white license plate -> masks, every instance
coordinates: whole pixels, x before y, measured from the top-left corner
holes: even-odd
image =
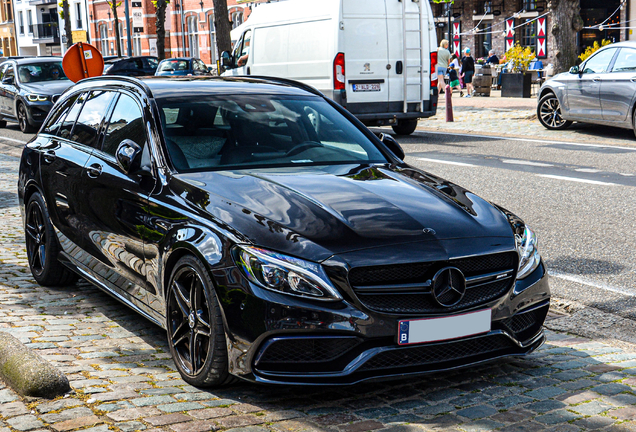
[[[439,318],[408,320],[401,320],[398,324],[398,344],[405,345],[454,339],[488,332],[491,328],[491,309],[481,310],[481,311]]]
[[[381,91],[381,85],[379,84],[353,84],[353,91],[355,92],[376,91]]]

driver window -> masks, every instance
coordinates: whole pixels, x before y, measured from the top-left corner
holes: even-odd
[[[612,69],[612,72],[631,72],[636,71],[636,50],[627,48],[621,48],[617,56],[616,60]]]
[[[583,73],[587,74],[598,73],[603,73],[608,71],[610,63],[616,51],[615,47],[601,51],[589,59],[585,64],[583,69]]]
[[[251,30],[247,30],[244,34],[243,38],[242,49],[241,47],[240,57],[238,58],[237,65],[239,67],[246,65],[249,57],[251,41]]]
[[[237,67],[237,61],[240,56],[240,54],[243,42],[243,34],[236,43],[232,52],[232,58],[234,63],[234,67]]]

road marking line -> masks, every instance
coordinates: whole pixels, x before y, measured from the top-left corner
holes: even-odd
[[[4,140],[11,141],[23,144],[25,144],[28,142],[24,141],[15,139],[7,137],[1,136],[0,135],[0,140]]]
[[[550,167],[555,166],[552,164],[529,161],[519,160],[515,160],[507,159],[505,160],[501,160],[502,163],[510,164],[523,165],[535,166],[542,167]]]
[[[600,170],[588,168],[580,168],[574,170],[578,172],[591,173],[597,173],[601,172]]]
[[[632,297],[636,297],[636,293],[631,292],[621,288],[593,281],[577,276],[552,270],[548,270],[548,274],[553,277],[589,286]]]
[[[431,131],[423,130],[418,130],[418,132],[429,134],[450,135],[466,137],[470,136],[471,137],[486,138],[503,140],[518,141],[535,142],[539,144],[559,144],[588,147],[606,148],[626,150],[636,152],[636,148],[632,147],[627,147],[598,144],[591,144],[562,141],[542,140],[512,137],[506,137],[491,135],[486,135],[472,134],[468,133],[464,134],[448,132]]]
[[[476,167],[476,165],[472,164],[458,162],[441,160],[436,159],[422,158],[415,158],[421,161],[432,162],[436,162],[436,163],[453,165],[469,167]]]
[[[591,184],[597,185],[612,186],[618,186],[618,184],[614,183],[597,181],[585,179],[569,177],[564,176],[552,175],[537,174],[537,176],[547,178],[570,181],[575,182]]]

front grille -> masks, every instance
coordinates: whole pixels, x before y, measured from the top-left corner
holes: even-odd
[[[57,101],[61,95],[60,94],[56,94],[51,96],[51,100],[53,103],[57,102]]]
[[[415,264],[401,264],[390,266],[378,266],[353,268],[349,273],[349,280],[352,286],[372,286],[384,284],[398,284],[413,283],[424,279],[432,263],[417,263]]]
[[[506,353],[517,348],[505,335],[493,335],[466,340],[436,344],[429,344],[416,347],[403,348],[380,353],[361,366],[360,371],[364,371],[428,365],[443,362],[449,362],[481,356],[487,354],[492,357],[499,351]]]
[[[432,295],[419,293],[413,294],[381,294],[376,295],[372,294],[359,294],[360,301],[370,309],[387,313],[415,313],[443,311],[455,311],[464,308],[485,303],[504,294],[509,288],[511,283],[510,280],[501,280],[493,283],[472,288],[468,288],[464,297],[458,304],[451,307],[442,307],[434,300]]]
[[[447,261],[354,268],[349,271],[349,282],[360,301],[368,308],[375,311],[394,314],[412,314],[454,311],[486,303],[502,296],[511,288],[514,281],[514,270],[517,266],[517,253],[509,252]],[[437,271],[446,266],[452,266],[461,270],[465,277],[470,278],[513,269],[508,278],[489,280],[483,283],[468,284],[465,295],[459,303],[451,307],[440,306],[432,296],[429,284]],[[409,285],[408,290],[402,285]]]

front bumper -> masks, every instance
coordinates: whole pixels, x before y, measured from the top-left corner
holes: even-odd
[[[53,103],[49,101],[44,102],[25,102],[26,111],[29,123],[33,126],[40,126],[45,120],[47,116],[53,105]]]
[[[370,379],[377,380],[436,372],[474,365],[503,357],[527,355],[541,346],[545,339],[542,327],[548,312],[550,294],[545,267],[542,263],[533,273],[523,280],[514,282],[505,294],[492,301],[445,315],[488,309],[492,311],[491,330],[487,333],[447,341],[404,346],[398,345],[398,321],[405,316],[374,312],[347,301],[332,303],[311,303],[250,286],[254,295],[246,294],[244,290],[234,289],[224,290],[242,277],[237,269],[216,272],[220,300],[224,310],[227,335],[230,372],[243,379],[264,383],[322,385],[351,384]],[[411,315],[408,319],[419,318]]]

